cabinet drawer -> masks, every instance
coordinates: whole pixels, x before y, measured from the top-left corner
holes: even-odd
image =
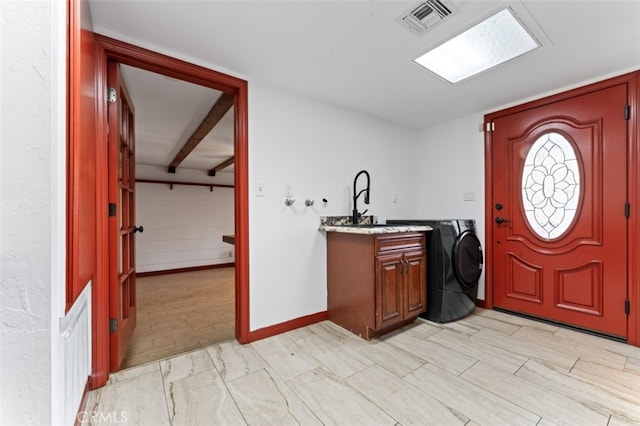
[[[379,254],[396,251],[419,250],[424,250],[425,246],[425,235],[422,233],[399,233],[397,234],[389,234],[376,236],[375,243],[375,250],[376,254]]]

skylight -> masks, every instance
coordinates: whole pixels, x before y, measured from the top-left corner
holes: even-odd
[[[492,16],[416,59],[415,62],[451,83],[456,83],[494,67],[536,49],[541,46],[514,15],[511,9],[507,8]]]

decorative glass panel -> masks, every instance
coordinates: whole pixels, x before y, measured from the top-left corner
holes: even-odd
[[[543,238],[552,239],[560,237],[571,225],[576,215],[580,194],[580,174],[575,150],[569,141],[559,133],[552,132],[540,136],[531,147],[526,157],[522,175],[522,199],[526,218],[533,231]]]

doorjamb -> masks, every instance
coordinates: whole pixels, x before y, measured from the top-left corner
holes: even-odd
[[[627,199],[631,206],[631,214],[627,221],[627,269],[628,291],[627,297],[630,301],[630,310],[627,320],[627,343],[640,347],[640,272],[637,260],[640,255],[640,179],[640,136],[638,107],[640,107],[640,70],[533,101],[485,115],[484,120],[484,128],[496,119],[516,113],[532,109],[620,84],[627,84],[628,98],[631,109],[627,127],[628,140],[627,149],[628,164]],[[493,149],[492,132],[485,132],[485,258],[487,267],[485,269],[485,301],[478,305],[488,309],[493,308],[493,254],[492,250],[493,232],[493,196],[492,155]]]
[[[106,187],[106,151],[99,147],[106,147],[106,116],[107,60],[114,60],[120,63],[229,93],[235,94],[234,135],[235,166],[234,179],[235,192],[234,201],[236,246],[235,288],[236,338],[240,343],[247,343],[249,339],[249,242],[248,199],[248,85],[247,81],[152,51],[111,38],[96,34],[95,39],[98,46],[98,65],[96,73],[97,97],[98,154],[97,169],[99,190],[96,195],[100,200],[105,212],[108,201]],[[92,349],[98,354],[109,353],[109,336],[101,326],[108,323],[108,311],[109,301],[108,294],[109,284],[108,279],[96,280],[97,303],[93,308],[93,313],[100,316],[94,323]],[[109,369],[109,356],[98,356],[93,367],[93,375],[102,378],[108,377]],[[106,218],[98,216],[98,227],[97,246],[106,248],[101,253],[107,253],[108,236],[105,229]],[[104,278],[108,272],[108,263],[105,255],[98,259],[97,268]],[[92,388],[103,386],[102,380],[92,381]]]

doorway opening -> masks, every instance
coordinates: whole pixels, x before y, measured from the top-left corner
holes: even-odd
[[[120,64],[155,73],[171,78],[210,88],[232,96],[234,105],[233,124],[233,148],[234,160],[233,183],[233,234],[236,247],[230,246],[228,250],[233,250],[235,256],[234,283],[234,304],[235,315],[234,321],[235,338],[241,343],[246,343],[249,338],[248,265],[248,187],[247,82],[227,75],[100,35],[95,35],[100,52],[99,57],[103,69],[98,71],[98,82],[99,90],[106,94],[107,86],[106,65],[108,61],[114,61]],[[95,354],[105,354],[110,352],[110,333],[99,325],[107,322],[109,299],[97,296],[94,300],[95,307],[94,312],[97,317],[94,322],[93,349]],[[97,356],[94,360],[94,377],[106,377],[109,370],[109,357]],[[109,293],[109,280],[97,281],[96,295],[105,295]],[[99,122],[106,123],[106,109],[98,107]],[[91,387],[100,387],[102,380],[96,380]],[[98,244],[106,244],[107,238],[103,236]],[[106,269],[108,260],[100,260]],[[206,188],[194,188],[206,191]]]
[[[135,195],[131,223],[135,225],[131,260],[135,263],[134,291],[135,325],[119,364],[121,369],[165,358],[235,338],[235,289],[234,246],[223,237],[235,235],[234,210],[234,97],[216,90],[118,63],[117,70],[110,67],[108,71],[119,74],[133,109],[131,126],[135,134],[133,157],[131,195]]]

